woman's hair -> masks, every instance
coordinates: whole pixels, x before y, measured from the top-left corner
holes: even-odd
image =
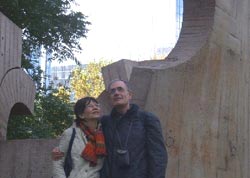
[[[76,118],[75,121],[77,126],[79,126],[81,118],[79,116],[83,114],[86,107],[91,101],[97,103],[99,102],[93,97],[85,97],[80,99],[76,102],[76,103],[74,107],[74,113]]]

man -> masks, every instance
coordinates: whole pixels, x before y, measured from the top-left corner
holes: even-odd
[[[167,163],[167,152],[164,143],[161,126],[158,118],[151,113],[140,110],[138,106],[129,102],[132,98],[132,93],[127,82],[117,79],[110,82],[108,89],[113,107],[111,114],[102,118],[102,126],[105,138],[107,154],[101,174],[101,178],[165,178],[165,174]],[[53,155],[54,159],[58,158],[60,154],[54,150]]]
[[[132,94],[127,83],[121,80],[112,80],[108,87],[108,90],[113,108],[109,116],[104,116],[102,120],[102,126],[105,137],[108,154],[101,173],[102,178],[164,178],[167,164],[167,154],[163,139],[162,132],[159,120],[156,116],[151,113],[140,110],[138,106],[134,104],[130,104],[130,100],[132,99]]]

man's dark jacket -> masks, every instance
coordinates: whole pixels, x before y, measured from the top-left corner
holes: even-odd
[[[105,159],[103,168],[101,172],[101,178],[165,178],[165,174],[167,163],[167,152],[165,147],[160,124],[159,120],[156,116],[151,113],[139,110],[139,106],[132,104],[129,109],[125,115],[121,115],[113,109],[110,116],[104,116],[102,120],[102,126],[105,137],[108,155]],[[120,167],[119,165],[119,161],[117,158],[117,149],[127,149],[129,153],[130,161],[130,166]],[[128,138],[127,147],[125,145]],[[131,128],[130,130],[130,125],[132,122]]]

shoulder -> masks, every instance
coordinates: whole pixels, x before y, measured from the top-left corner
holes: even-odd
[[[71,127],[69,128],[68,128],[65,130],[64,131],[61,136],[60,140],[59,147],[62,152],[66,152],[68,147],[69,142],[71,138],[73,132],[73,128]]]
[[[159,119],[154,113],[146,111],[140,111],[140,118],[143,122],[145,127],[150,130],[151,127],[154,131],[154,129],[161,130],[161,124]]]
[[[154,113],[142,110],[140,110],[138,111],[139,117],[142,117],[140,118],[145,119],[145,121],[148,121],[153,120],[151,121],[156,120],[160,120],[158,118]]]
[[[100,122],[101,120],[102,125],[107,123],[109,121],[110,117],[110,115],[104,115],[103,117],[102,115]]]
[[[73,131],[73,128],[75,127],[70,127],[65,130],[64,131],[62,135],[62,136],[66,137],[70,137],[72,135]]]

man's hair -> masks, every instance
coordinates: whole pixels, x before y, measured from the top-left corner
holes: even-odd
[[[129,81],[127,81],[120,79],[115,79],[111,81],[110,81],[108,85],[107,91],[109,92],[110,90],[111,85],[116,82],[120,81],[124,83],[128,90],[129,91],[131,92],[132,91],[130,86],[128,82]]]

